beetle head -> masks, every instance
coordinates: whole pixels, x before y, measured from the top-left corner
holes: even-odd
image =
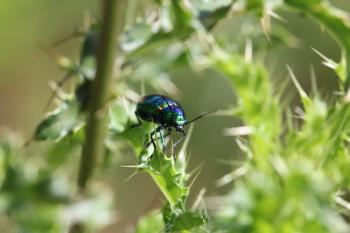
[[[176,131],[180,132],[184,135],[185,135],[184,126],[185,125],[177,125],[176,127]]]

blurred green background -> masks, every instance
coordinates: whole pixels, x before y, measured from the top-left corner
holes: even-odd
[[[0,131],[8,128],[18,133],[25,139],[29,137],[44,114],[44,109],[51,92],[47,84],[49,80],[59,80],[63,75],[53,60],[38,48],[43,45],[47,46],[71,33],[75,28],[82,25],[84,15],[87,10],[98,17],[100,10],[99,0],[56,1],[52,0],[34,0],[30,1],[16,0],[10,1],[2,0],[0,6]],[[321,59],[311,50],[311,46],[338,62],[340,58],[340,50],[336,43],[310,18],[301,14],[283,11],[277,12],[286,20],[282,22],[273,20],[273,27],[280,25],[296,38],[294,42],[287,45],[275,46],[266,53],[256,55],[262,56],[277,87],[288,81],[286,64],[290,65],[306,90],[310,90],[310,66],[314,67],[317,79],[317,84],[324,96],[332,98],[337,87],[336,77],[331,70],[321,65]],[[239,126],[240,122],[228,117],[210,117],[197,122],[190,143],[188,153],[191,157],[190,169],[202,165],[201,172],[191,191],[193,198],[197,195],[200,188],[206,188],[208,196],[223,194],[226,190],[215,186],[215,182],[230,169],[229,160],[241,158],[233,138],[223,136],[223,130],[228,127]],[[104,178],[112,184],[115,191],[116,219],[114,224],[102,232],[125,232],[128,227],[133,225],[138,217],[146,210],[161,206],[161,194],[147,175],[138,175],[126,182],[124,181],[133,173],[132,169],[117,166]],[[169,72],[172,79],[182,93],[177,98],[183,106],[189,119],[207,110],[234,106],[235,96],[226,79],[217,77],[215,72],[193,72],[188,67]],[[230,18],[215,27],[214,33],[219,39],[235,46],[245,42],[253,32],[262,30],[259,21],[254,15],[249,14]],[[75,59],[79,57],[80,39],[72,39],[59,46],[54,48],[56,52]],[[286,100],[298,103],[293,85],[288,85],[284,96]],[[331,1],[337,6],[349,11],[350,4],[348,0]],[[221,163],[226,163],[228,167],[223,167]],[[133,0],[134,4],[141,2]],[[139,92],[138,86],[134,90]]]

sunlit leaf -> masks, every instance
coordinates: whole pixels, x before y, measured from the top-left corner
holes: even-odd
[[[151,25],[148,24],[144,22],[140,22],[140,23],[135,24],[128,30],[124,33],[122,38],[121,39],[121,48],[126,51],[131,51],[136,49],[144,44],[149,40],[152,35]]]
[[[68,135],[77,131],[82,125],[83,116],[80,112],[79,106],[76,102],[72,101],[68,101],[66,102],[62,102],[60,106],[55,110],[47,115],[37,127],[35,132],[34,139],[37,140],[49,140],[47,139],[55,140],[60,139]]]

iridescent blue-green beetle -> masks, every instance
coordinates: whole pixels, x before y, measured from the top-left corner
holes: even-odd
[[[167,130],[167,135],[171,134],[171,129],[174,128],[179,132],[181,132],[183,135],[182,139],[186,134],[184,130],[185,126],[209,114],[210,112],[200,115],[190,121],[187,121],[183,108],[174,100],[168,97],[161,95],[147,95],[142,98],[140,102],[138,102],[137,107],[135,113],[138,119],[138,123],[132,127],[139,126],[142,124],[140,119],[151,122],[153,122],[159,125],[155,130],[151,132],[151,142],[155,149],[154,135],[159,132],[160,134],[163,129]],[[161,133],[161,137],[163,141],[163,137]],[[173,144],[176,145],[177,143]]]

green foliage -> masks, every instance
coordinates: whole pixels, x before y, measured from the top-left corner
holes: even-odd
[[[268,79],[266,70],[260,65],[246,63],[242,58],[231,55],[218,48],[211,54],[213,61],[213,66],[219,71],[225,74],[230,80],[239,98],[239,105],[236,111],[237,115],[240,116],[251,129],[250,142],[253,154],[259,154],[259,156],[254,156],[253,160],[258,160],[256,165],[265,167],[268,162],[268,157],[279,149],[274,143],[278,141],[281,129],[281,117],[277,99],[273,97],[273,92]]]
[[[34,135],[34,140],[46,140],[50,139],[57,140],[67,136],[68,135],[77,131],[81,128],[83,121],[83,117],[80,111],[80,105],[75,101],[70,100],[66,101],[62,101],[61,105],[54,111],[48,114],[38,126]]]
[[[161,214],[151,213],[150,214],[144,217],[140,220],[135,231],[135,233],[140,233],[157,232],[161,232],[164,228],[164,224],[162,220],[162,216]]]
[[[321,0],[251,1],[204,1],[191,1],[155,1],[151,8],[157,15],[137,21],[125,30],[120,39],[117,63],[119,73],[115,83],[116,94],[95,114],[104,111],[108,113],[108,136],[105,140],[106,156],[115,156],[110,145],[129,145],[137,161],[131,167],[150,176],[165,198],[164,206],[157,212],[150,213],[141,218],[135,228],[136,233],[157,232],[206,232],[321,233],[349,233],[349,204],[346,197],[349,193],[350,177],[349,139],[350,125],[347,120],[350,113],[348,95],[328,103],[316,89],[311,95],[305,92],[288,66],[289,73],[301,99],[298,121],[288,108],[282,107],[281,100],[270,80],[269,74],[263,62],[257,58],[253,59],[250,50],[273,48],[268,46],[262,46],[262,34],[267,34],[275,46],[286,45],[291,37],[286,31],[266,28],[252,34],[252,49],[247,44],[245,57],[240,54],[245,44],[240,42],[235,51],[230,45],[220,41],[213,31],[218,23],[237,13],[250,12],[268,21],[277,9],[286,5],[311,15],[336,38],[343,48],[343,57],[339,64],[322,55],[325,64],[333,69],[339,77],[341,91],[347,91],[349,80],[348,66],[350,54],[349,15]],[[0,144],[0,213],[6,214],[15,224],[19,232],[64,232],[73,224],[82,223],[95,230],[111,221],[111,194],[108,188],[102,188],[93,182],[91,192],[81,197],[70,179],[76,176],[77,152],[84,141],[81,129],[86,120],[84,106],[92,97],[88,85],[96,74],[96,61],[97,35],[99,26],[97,22],[85,33],[79,65],[68,59],[58,59],[58,63],[67,76],[79,77],[80,81],[72,78],[72,90],[66,90],[70,98],[59,98],[57,108],[47,115],[37,127],[33,139],[39,141],[48,141],[38,152],[40,158],[28,156],[33,152],[23,150],[16,141],[1,139]],[[172,147],[172,140],[164,142],[157,138],[155,148],[150,143],[150,132],[156,128],[154,124],[145,122],[139,127],[132,127],[136,122],[134,114],[136,97],[132,85],[141,81],[159,91],[176,94],[177,90],[167,73],[182,67],[205,70],[214,70],[227,78],[238,99],[236,107],[230,111],[230,116],[241,119],[246,131],[240,135],[239,130],[233,130],[239,146],[246,157],[241,167],[236,168],[225,177],[234,182],[227,194],[206,203],[211,208],[208,213],[202,208],[190,208],[188,201],[191,175],[187,170],[186,150],[190,137],[192,127],[179,153],[161,150],[164,143]],[[81,86],[88,88],[82,94]]]

